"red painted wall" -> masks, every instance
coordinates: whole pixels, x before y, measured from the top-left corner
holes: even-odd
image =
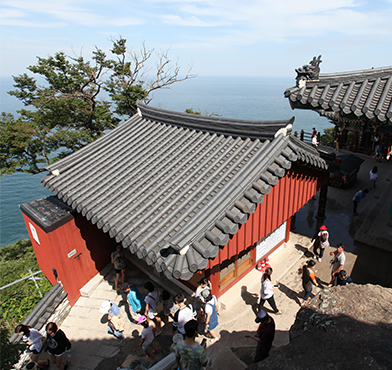
[[[245,224],[241,225],[237,234],[232,237],[227,245],[221,248],[218,256],[211,260],[210,259],[206,273],[209,278],[213,287],[213,293],[218,297],[221,295],[253,269],[256,263],[254,250],[252,265],[244,272],[223,289],[219,291],[219,265],[224,261],[231,258],[242,251],[253,245],[272,232],[287,220],[286,239],[288,242],[291,217],[313,196],[314,196],[324,181],[323,173],[298,165],[294,165],[278,183],[264,199],[263,203],[257,205],[256,211],[250,215],[248,220]],[[269,254],[284,242],[282,242],[267,254]]]
[[[68,295],[69,302],[72,306],[80,296],[80,289],[105,266],[110,262],[110,254],[114,249],[115,244],[114,240],[90,223],[83,217],[78,215],[67,223],[48,233],[41,229],[34,221],[24,214],[23,215],[37,259],[40,268],[51,283],[55,285],[56,281],[51,268],[57,269],[58,277]],[[35,227],[40,244],[35,241],[31,233],[29,222]],[[76,252],[72,257],[68,258],[68,254],[76,248]]]

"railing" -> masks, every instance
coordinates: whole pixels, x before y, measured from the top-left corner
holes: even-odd
[[[308,132],[303,132],[303,137],[301,136],[301,132],[297,132],[297,138],[309,144],[313,143],[312,142],[312,133]],[[320,139],[320,132],[318,132],[317,135],[317,140],[319,143]],[[293,134],[294,136],[294,133]]]
[[[6,288],[14,285],[25,280],[33,280],[35,284],[36,288],[39,293],[41,298],[43,297],[42,292],[41,292],[37,283],[37,280],[39,280],[42,278],[36,278],[35,275],[36,275],[43,272],[40,270],[34,273],[32,273],[31,269],[29,269],[30,275],[28,276],[17,280],[2,287],[0,287],[0,290],[2,290]]]

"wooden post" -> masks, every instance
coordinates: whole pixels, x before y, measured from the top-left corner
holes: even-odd
[[[327,178],[320,189],[319,205],[317,214],[316,218],[321,222],[320,226],[322,224],[326,217],[325,212],[326,208],[327,196],[328,186],[329,178]]]

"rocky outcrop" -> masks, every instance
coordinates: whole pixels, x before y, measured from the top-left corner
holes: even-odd
[[[364,285],[349,284],[350,285],[331,288],[320,292],[312,299],[309,305],[298,312],[295,323],[290,330],[290,344],[282,348],[272,351],[269,358],[257,364],[250,365],[249,370],[259,369],[302,370],[310,369],[314,370],[341,369],[347,370],[376,369],[392,369],[392,289],[370,284]]]

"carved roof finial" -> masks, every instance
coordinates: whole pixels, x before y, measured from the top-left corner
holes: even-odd
[[[309,64],[303,66],[295,70],[297,73],[296,82],[297,80],[297,86],[301,88],[304,84],[306,80],[318,80],[320,71],[320,67],[319,66],[322,61],[321,60],[321,55],[319,55],[316,60],[316,57],[313,57],[313,60],[309,62]]]

